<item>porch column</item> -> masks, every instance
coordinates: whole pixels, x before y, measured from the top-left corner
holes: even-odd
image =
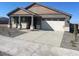
[[[27,21],[26,20],[28,20],[26,17],[22,19],[25,20],[26,25],[26,30],[27,28]]]
[[[31,24],[30,29],[33,30],[34,28],[34,23],[33,14],[31,17]]]
[[[21,16],[19,16],[19,20],[20,30],[22,27],[21,20]]]
[[[16,19],[16,28],[18,28],[18,19]]]
[[[12,28],[12,17],[10,17],[9,20],[9,27]]]

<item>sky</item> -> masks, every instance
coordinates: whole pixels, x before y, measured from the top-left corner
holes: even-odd
[[[54,8],[65,12],[73,15],[72,16],[72,17],[70,21],[72,23],[78,23],[79,25],[79,2],[37,2],[42,5],[47,6],[50,8]],[[8,13],[17,8],[18,7],[26,7],[30,5],[31,4],[33,3],[31,2],[0,2],[0,17],[8,17],[7,14]]]

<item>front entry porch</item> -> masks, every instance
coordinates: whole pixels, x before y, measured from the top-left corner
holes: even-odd
[[[41,19],[43,19],[39,16],[36,16],[33,15],[29,16],[10,16],[9,26],[10,24],[10,26],[8,27],[13,28],[13,26],[14,24],[16,29],[17,28],[23,29],[24,25],[22,24],[25,24],[25,28],[28,29],[32,30],[37,29],[41,29]]]

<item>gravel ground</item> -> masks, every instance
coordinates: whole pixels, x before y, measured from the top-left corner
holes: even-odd
[[[15,37],[23,34],[27,32],[23,32],[18,29],[12,28],[13,29],[5,28],[0,28],[0,35],[2,35],[8,37]]]
[[[63,38],[61,43],[61,47],[70,49],[77,50],[79,51],[79,43],[76,44],[76,47],[73,47],[71,41],[72,39],[73,41],[73,33],[65,32],[64,33]],[[79,40],[79,33],[77,39]]]

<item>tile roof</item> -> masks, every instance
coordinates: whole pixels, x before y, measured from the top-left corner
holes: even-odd
[[[12,14],[18,9],[20,9],[31,15],[35,15],[44,14],[61,14],[69,16],[71,18],[72,15],[68,13],[58,10],[54,8],[52,9],[48,7],[35,3],[34,3],[30,5],[25,8],[19,7],[21,8],[17,8],[9,13],[8,12],[8,16]]]

